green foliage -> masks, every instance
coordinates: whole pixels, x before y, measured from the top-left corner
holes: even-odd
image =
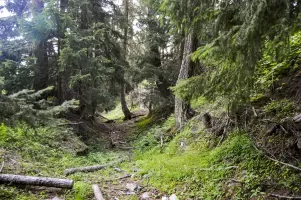
[[[153,122],[153,118],[151,117],[147,117],[137,123],[137,127],[141,130],[142,129],[144,129],[151,125]]]
[[[199,4],[200,10],[208,9],[212,9],[216,11],[215,19],[213,27],[207,26],[210,30],[210,34],[206,45],[198,47],[197,51],[193,53],[192,58],[195,61],[200,61],[206,69],[202,75],[190,79],[179,84],[174,88],[176,95],[189,100],[203,96],[211,100],[221,97],[229,99],[230,106],[234,107],[245,102],[249,102],[251,93],[254,88],[255,77],[262,82],[266,82],[266,86],[270,84],[271,74],[265,71],[264,67],[259,67],[259,71],[270,75],[262,80],[254,75],[256,74],[258,63],[262,57],[269,59],[264,52],[268,40],[271,45],[269,50],[275,49],[273,54],[279,59],[275,65],[269,66],[280,74],[293,63],[291,63],[292,59],[287,60],[285,55],[290,55],[287,58],[295,58],[299,56],[299,40],[296,32],[301,28],[296,25],[298,18],[300,5],[295,5],[295,1],[287,1],[281,0],[276,3],[273,1],[257,0],[251,3],[242,1],[238,2],[232,2],[229,0],[220,2],[219,7],[215,7],[215,3],[209,4]],[[197,21],[196,25],[206,25],[210,20]],[[202,18],[204,12],[199,12],[194,19]],[[291,52],[284,49],[290,49],[289,45],[295,43]],[[288,42],[291,36],[292,39],[290,44]],[[281,23],[285,21],[290,23]],[[272,57],[273,62],[276,60]]]
[[[264,107],[265,113],[266,111],[269,115],[274,116],[279,119],[282,119],[286,117],[291,116],[295,113],[296,109],[296,107],[295,103],[286,99],[283,100],[275,101],[270,102],[269,104]]]
[[[260,183],[267,181],[277,181],[282,180],[286,188],[294,188],[296,184],[291,181],[293,180],[298,182],[299,175],[264,158],[264,157],[253,148],[252,143],[246,135],[246,134],[239,130],[235,130],[219,147],[213,148],[209,148],[212,138],[201,128],[196,129],[197,121],[192,120],[183,128],[179,134],[175,137],[162,149],[158,140],[156,145],[154,135],[155,127],[145,131],[147,135],[137,142],[138,147],[144,144],[143,141],[152,141],[153,148],[146,148],[137,150],[135,160],[140,169],[141,167],[140,175],[149,177],[149,184],[167,193],[176,193],[179,197],[184,199],[193,198],[211,199],[222,198],[241,199],[260,198],[264,193]],[[243,184],[231,182],[235,179]],[[288,170],[292,180],[286,175]],[[286,177],[278,177],[281,174]]]
[[[157,124],[153,124],[152,118],[147,118],[140,121],[137,125],[138,132],[141,136],[137,138],[135,144],[134,142],[136,156],[144,153],[145,151],[150,150],[157,146],[163,142],[163,144],[169,141],[171,136],[172,137],[174,136],[172,135],[165,135],[166,131],[171,129],[175,124],[175,121],[173,117],[169,117],[167,120],[162,123]],[[148,132],[145,134],[141,134],[145,131]]]
[[[6,126],[3,123],[0,127],[0,141],[1,147],[17,152],[21,155],[25,157],[30,157],[33,159],[44,159],[47,155],[51,156],[55,156],[60,150],[64,150],[64,148],[61,144],[61,141],[66,138],[71,134],[71,130],[63,128],[49,127],[41,127],[34,129],[24,123],[20,123],[18,126],[13,128]],[[73,146],[73,151],[77,150],[76,149],[76,142]],[[70,145],[70,151],[72,148]]]
[[[276,49],[277,44],[269,40],[265,41],[265,45],[263,57],[259,62],[256,69],[256,73],[255,90],[258,92],[263,91],[267,88],[272,88],[275,82],[292,71],[297,68],[300,63],[300,57],[301,51],[300,47],[301,39],[301,32],[296,32],[290,36],[289,41],[289,46],[285,46],[281,43],[277,45],[280,47]]]
[[[91,185],[83,182],[76,182],[74,186],[75,200],[86,200],[91,199],[93,195],[93,191],[92,190]]]

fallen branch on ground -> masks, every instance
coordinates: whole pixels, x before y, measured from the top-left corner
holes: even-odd
[[[85,123],[83,122],[71,122],[67,123],[62,123],[57,126],[73,125],[79,125]]]
[[[301,171],[301,168],[298,167],[291,164],[280,161],[276,159],[272,158],[264,153],[263,151],[259,150],[259,149],[254,143],[253,146],[259,153],[261,153],[268,159],[281,164],[291,168],[298,171]]]
[[[296,197],[288,196],[284,196],[276,194],[269,194],[269,196],[274,197],[280,199],[292,199],[296,200],[300,199],[301,200],[301,197]]]
[[[4,163],[4,159],[3,161],[0,169],[0,173],[1,173],[4,167],[5,161]]]
[[[44,186],[50,187],[65,188],[70,188],[70,190],[73,186],[73,180],[63,179],[51,178],[41,177],[25,176],[21,175],[5,174],[0,174],[0,184],[5,184],[24,185]]]
[[[103,196],[101,191],[100,190],[98,185],[97,184],[93,184],[92,187],[95,197],[96,200],[105,200]]]
[[[73,174],[79,172],[91,172],[103,169],[107,167],[113,166],[119,163],[125,162],[124,161],[124,159],[121,159],[121,160],[113,162],[103,165],[88,166],[84,167],[72,168],[67,169],[64,171],[64,175],[68,175]]]
[[[198,170],[203,171],[219,171],[231,169],[236,169],[239,167],[237,166],[228,166],[230,167],[220,168],[211,168],[213,167],[209,168],[201,168]]]
[[[113,181],[120,180],[124,179],[129,178],[132,176],[128,174],[127,175],[120,177],[112,179],[105,180],[106,182]]]

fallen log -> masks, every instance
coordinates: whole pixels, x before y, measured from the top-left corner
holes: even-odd
[[[79,172],[91,172],[103,169],[107,167],[109,167],[115,165],[119,163],[121,163],[125,160],[121,160],[113,162],[103,165],[88,166],[84,167],[72,168],[67,169],[64,171],[64,175],[68,175],[73,174]]]
[[[21,185],[25,185],[44,186],[50,187],[65,188],[70,188],[70,190],[73,186],[73,180],[63,179],[51,178],[41,177],[25,176],[21,175],[5,174],[0,174],[0,184],[6,184]]]
[[[93,184],[92,187],[95,197],[96,200],[105,200],[102,194],[102,193],[99,188],[97,184]]]

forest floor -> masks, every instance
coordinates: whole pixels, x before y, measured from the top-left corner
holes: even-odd
[[[98,137],[93,139],[102,138],[102,142],[105,142],[104,146],[109,149],[107,150],[113,153],[117,160],[120,158],[125,160],[121,163],[118,163],[102,170],[88,173],[79,173],[80,178],[76,177],[78,175],[72,175],[76,180],[90,184],[98,184],[106,200],[107,199],[113,200],[132,199],[147,199],[149,200],[162,199],[162,195],[155,189],[149,186],[146,181],[147,177],[142,177],[143,181],[137,175],[139,170],[132,161],[133,153],[133,148],[131,145],[134,133],[137,127],[137,123],[147,116],[147,110],[137,110],[132,112],[133,116],[132,120],[123,121],[119,119],[110,119],[110,123],[105,123],[99,119],[98,123],[110,130],[109,134],[100,131]],[[105,162],[100,164],[106,164]]]
[[[98,131],[86,138],[86,144],[89,149],[88,154],[75,156],[74,154],[51,152],[53,147],[44,149],[38,145],[43,143],[39,140],[31,145],[32,139],[26,136],[27,131],[24,138],[20,138],[20,142],[15,144],[23,146],[28,152],[14,150],[14,143],[10,143],[8,148],[0,147],[0,155],[1,161],[5,164],[0,173],[29,175],[34,176],[70,179],[74,181],[74,186],[72,190],[52,188],[24,186],[26,187],[0,185],[0,199],[45,200],[57,199],[72,200],[87,200],[94,199],[92,188],[92,184],[98,184],[106,200],[107,199],[143,199],[142,196],[149,197],[144,199],[155,199],[161,195],[155,190],[142,183],[137,174],[139,170],[133,161],[133,148],[131,145],[132,135],[136,128],[136,124],[147,115],[147,111],[143,110],[133,111],[133,119],[126,121],[118,120],[112,120],[109,124],[100,118],[95,119],[95,127],[100,127]],[[64,175],[63,171],[68,168],[92,166],[97,165],[103,165],[123,159],[123,162],[117,163],[109,166],[104,169],[92,172],[79,172],[68,176]],[[61,144],[62,140],[58,138],[57,146],[71,149],[73,143],[77,143],[75,135],[69,138],[67,144]],[[2,130],[10,128],[2,125],[4,128],[0,130],[0,135]],[[54,143],[56,139],[51,139],[50,143]],[[20,128],[20,135],[23,135],[22,129]],[[49,130],[45,130],[45,134],[49,134]]]
[[[132,150],[131,141],[132,135],[136,128],[136,123],[140,121],[147,115],[147,110],[137,110],[133,112],[133,118],[127,121],[119,122],[106,123],[106,127],[107,125],[111,131],[109,137],[105,141],[110,141],[112,150],[118,152],[122,152],[122,155],[127,155],[128,157],[124,163],[119,167],[114,166],[99,173],[104,174],[102,180],[98,182],[102,191],[104,195],[108,199],[150,199],[148,200],[157,199],[161,199],[161,195],[157,190],[146,185],[140,182],[138,177],[136,174],[138,170],[134,163],[131,163],[132,158],[133,154]]]

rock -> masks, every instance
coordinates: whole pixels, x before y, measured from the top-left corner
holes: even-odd
[[[169,198],[169,200],[178,200],[177,196],[174,194],[172,194]]]
[[[297,142],[297,145],[298,149],[301,149],[301,138],[299,138]]]
[[[61,198],[55,197],[51,200],[63,200]]]
[[[128,183],[127,182],[126,187],[130,192],[134,192],[138,187],[138,184],[134,182],[130,183]]]
[[[123,172],[123,170],[119,168],[116,168],[115,166],[114,171],[119,172]]]
[[[301,121],[301,114],[297,114],[299,115],[296,115],[293,119],[294,122],[297,123]]]
[[[151,193],[150,192],[146,192],[141,195],[141,199],[149,200],[151,197]]]

